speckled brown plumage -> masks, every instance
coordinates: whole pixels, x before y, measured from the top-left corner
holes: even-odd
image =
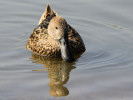
[[[50,21],[53,17],[57,15],[57,13],[52,10],[49,6],[49,4],[46,9],[39,22],[39,24],[33,31],[29,39],[28,38],[28,42],[26,47],[34,53],[40,55],[44,56],[53,57],[53,56],[56,57],[61,56],[61,53],[59,43],[51,38],[48,33],[48,26]],[[85,51],[85,46],[82,39],[81,38],[77,31],[68,24],[67,23],[68,31],[68,36],[70,47],[74,55],[80,54],[81,53]]]

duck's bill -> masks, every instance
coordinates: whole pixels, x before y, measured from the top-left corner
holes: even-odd
[[[61,55],[63,57],[61,58],[68,62],[74,62],[75,60],[75,58],[71,50],[69,45],[68,40],[63,37],[64,38],[60,39]]]

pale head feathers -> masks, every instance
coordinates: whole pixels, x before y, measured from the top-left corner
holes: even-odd
[[[67,23],[63,17],[56,15],[58,16],[53,17],[50,22],[48,26],[48,33],[53,39],[58,40],[62,38],[62,36],[63,38],[67,28]]]

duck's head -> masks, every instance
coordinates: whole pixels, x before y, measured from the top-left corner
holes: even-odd
[[[49,23],[48,28],[48,33],[53,40],[54,38],[54,40],[59,42],[61,50],[61,55],[64,60],[68,62],[72,62],[76,60],[75,59],[70,47],[68,37],[68,32],[67,23],[65,19],[57,15],[58,16],[54,16]]]

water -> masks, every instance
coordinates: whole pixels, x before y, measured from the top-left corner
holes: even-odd
[[[46,0],[48,1],[42,0],[39,1],[35,0],[0,0],[0,66],[0,100],[132,100],[133,98],[133,45],[133,33],[133,16],[132,12],[133,6],[133,0],[71,0],[57,0]],[[79,57],[75,63],[70,64],[63,62],[60,58],[56,59],[53,58],[49,59],[43,59],[35,55],[34,55],[25,48],[28,39],[33,29],[36,27],[41,15],[45,9],[48,2],[53,9],[66,19],[68,23],[76,29],[82,37],[85,43],[86,47],[86,52]]]

